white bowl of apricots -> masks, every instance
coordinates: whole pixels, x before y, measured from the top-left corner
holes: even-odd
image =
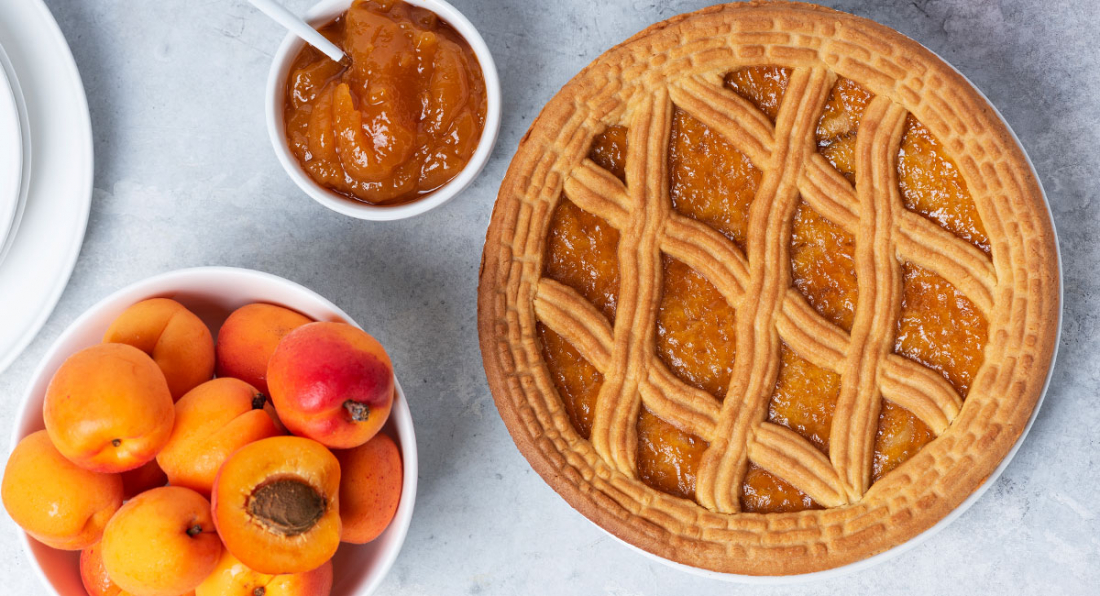
[[[396,559],[411,520],[417,481],[416,443],[409,409],[384,348],[335,305],[304,287],[275,276],[250,270],[214,267],[179,270],[141,281],[113,294],[83,314],[54,343],[35,372],[22,404],[2,482],[2,500],[7,513],[24,530],[25,550],[47,589],[60,596],[319,596],[373,593]]]

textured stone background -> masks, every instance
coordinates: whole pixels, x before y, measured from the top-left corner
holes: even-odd
[[[263,88],[272,54],[283,34],[241,0],[169,2],[47,0],[74,50],[88,94],[96,142],[95,195],[87,237],[69,287],[39,337],[0,379],[0,429],[10,429],[21,391],[46,347],[86,308],[122,285],[174,268],[227,264],[272,272],[309,286],[343,307],[388,346],[409,396],[419,436],[421,477],[416,514],[403,552],[380,593],[405,595],[582,593],[615,596],[752,593],[779,594],[786,590],[741,587],[688,576],[628,550],[581,517],[541,481],[514,447],[488,393],[476,339],[475,281],[483,237],[496,190],[519,139],[541,107],[567,80],[603,51],[653,22],[709,4],[703,1],[626,0],[543,2],[512,0],[451,0],[479,27],[497,59],[504,90],[503,125],[494,158],[473,187],[444,207],[410,222],[364,223],[332,213],[301,194],[281,169],[269,145],[263,117]],[[961,70],[999,107],[1028,150],[1046,187],[1061,237],[1066,293],[1062,351],[1045,404],[1020,454],[988,494],[950,527],[910,552],[871,570],[798,589],[809,594],[902,592],[914,594],[1094,593],[1100,583],[1100,466],[1099,359],[1100,345],[1100,249],[1093,240],[1100,218],[1097,188],[1100,91],[1100,4],[1090,0],[838,0],[825,3],[889,25],[927,45]],[[26,566],[11,520],[0,514],[0,573],[6,594],[35,594],[42,591]],[[293,9],[305,11],[311,0],[288,0]]]

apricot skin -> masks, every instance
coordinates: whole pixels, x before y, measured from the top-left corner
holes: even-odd
[[[396,513],[402,493],[403,470],[400,451],[394,441],[388,435],[380,433],[363,445],[353,449],[334,452],[341,466],[340,513],[342,524],[342,542],[365,544],[375,539],[386,529]]]
[[[237,449],[254,441],[282,434],[276,423],[274,408],[265,397],[249,384],[235,378],[218,378],[200,385],[181,398],[175,405],[176,416],[173,431],[167,443],[157,456],[157,460],[168,476],[170,484],[190,488],[206,496],[210,495],[217,473],[222,464]]]
[[[109,522],[103,534],[102,547],[103,563],[111,580],[121,588],[135,596],[176,596],[193,590],[214,570],[221,556],[222,547],[212,520],[209,502],[199,494],[187,488],[167,486],[148,491],[127,502]]]
[[[318,322],[302,326],[288,334],[276,349],[269,362],[268,381],[272,399],[283,423],[294,434],[311,438],[331,448],[348,449],[364,444],[380,430],[388,418],[393,404],[395,385],[392,362],[379,342],[363,331],[343,323]]]
[[[100,542],[81,550],[79,566],[82,583],[89,596],[130,596],[115,584],[109,577],[103,564]]]
[[[124,489],[124,499],[128,500],[141,493],[154,488],[165,486],[168,482],[167,476],[155,459],[138,468],[121,473]]]
[[[0,492],[4,506],[13,520],[35,539],[51,547],[63,550],[80,550],[97,542],[109,520],[123,503],[123,483],[118,475],[93,472],[77,466],[64,457],[52,444],[46,431],[38,431],[22,439],[16,447],[7,463]]]
[[[285,436],[265,439],[248,444],[237,451],[223,464],[216,478],[212,494],[214,521],[226,548],[248,568],[264,574],[275,575],[306,572],[318,568],[332,557],[339,545],[341,532],[339,508],[340,468],[338,460],[327,448],[315,441],[300,437]],[[289,535],[261,519],[252,510],[254,497],[262,488],[277,482],[290,482],[307,485],[323,504],[318,515],[308,527]]]
[[[312,321],[298,312],[272,304],[254,303],[239,308],[228,317],[219,330],[216,348],[216,371],[218,377],[233,377],[244,381],[255,387],[261,392],[268,394],[267,377],[268,361],[282,338],[293,330]]]
[[[195,590],[195,596],[255,596],[256,587],[264,587],[264,596],[329,596],[333,579],[333,567],[331,559],[312,571],[294,574],[272,575],[259,573],[248,568],[226,549],[217,567]]]
[[[205,323],[185,307],[174,300],[163,298],[154,298],[134,304],[117,317],[103,337],[104,343],[121,343],[131,345],[150,355],[163,372],[169,387],[173,400],[177,400],[189,390],[212,377],[214,370],[214,345],[212,336]]]
[[[149,356],[134,347],[123,344],[100,344],[80,351],[69,357],[55,374],[48,386],[43,408],[45,426],[57,450],[77,465],[93,471],[115,473],[137,468],[152,460],[167,441],[172,429],[174,418],[172,400],[162,373]]]

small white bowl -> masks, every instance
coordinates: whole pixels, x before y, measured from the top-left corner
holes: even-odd
[[[203,267],[169,272],[137,282],[107,297],[84,313],[64,331],[47,352],[33,375],[17,417],[10,448],[30,433],[43,429],[42,406],[47,385],[64,360],[80,349],[99,343],[110,323],[125,309],[136,302],[153,297],[173,298],[188,307],[207,323],[215,337],[222,323],[233,310],[248,303],[265,302],[286,306],[317,320],[356,323],[334,304],[305,287],[276,276],[251,270],[223,267]],[[333,596],[365,596],[374,592],[395,561],[405,539],[414,508],[418,470],[417,451],[412,419],[403,391],[398,382],[394,407],[383,431],[395,439],[401,449],[404,475],[401,500],[394,518],[383,534],[367,545],[342,544],[334,558]],[[79,551],[55,551],[21,532],[25,552],[48,594],[55,596],[86,596],[79,574]]]
[[[475,53],[484,75],[487,98],[485,124],[477,149],[465,167],[454,179],[426,196],[404,204],[392,206],[373,205],[348,198],[318,184],[306,173],[290,150],[286,139],[284,121],[285,87],[292,64],[306,43],[292,34],[288,34],[274,56],[268,79],[266,113],[269,135],[277,157],[288,174],[301,189],[322,205],[345,215],[365,220],[386,221],[408,218],[428,211],[446,202],[464,190],[479,174],[489,159],[496,141],[500,125],[502,97],[497,69],[489,49],[477,30],[464,15],[444,0],[405,0],[408,4],[432,10],[465,38]],[[348,10],[353,0],[322,0],[305,13],[303,19],[317,28],[324,26]]]

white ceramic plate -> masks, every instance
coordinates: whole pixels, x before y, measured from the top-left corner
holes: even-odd
[[[16,217],[21,201],[23,150],[23,140],[20,108],[11,81],[12,75],[5,66],[3,46],[0,44],[0,262],[4,255],[3,249],[16,224]]]
[[[22,129],[34,140],[29,157],[35,171],[24,183],[28,185],[25,205],[18,229],[0,266],[0,370],[4,370],[30,342],[53,310],[69,278],[81,247],[90,209],[93,178],[93,153],[91,125],[84,89],[72,55],[60,30],[42,0],[2,0],[0,4],[0,37],[24,97],[29,128]]]
[[[1039,186],[1054,235],[1058,269],[1059,305],[1055,343],[1048,372],[1039,398],[1021,435],[1005,457],[985,482],[957,507],[933,526],[907,541],[888,550],[860,561],[832,569],[804,574],[784,576],[754,576],[722,573],[694,567],[665,559],[636,547],[609,533],[612,537],[647,557],[691,574],[729,582],[756,585],[778,585],[807,583],[834,578],[866,569],[895,558],[924,542],[959,518],[991,488],[1008,466],[1022,445],[1036,419],[1046,395],[1056,363],[1061,338],[1064,297],[1064,287],[1062,258],[1055,224],[1049,201],[1034,165],[1019,139],[1005,118],[984,93],[956,68],[929,48],[924,47],[953,69],[969,83],[994,111],[1023,153],[1030,169]]]
[[[223,267],[204,267],[169,272],[135,283],[103,299],[73,322],[54,343],[40,362],[23,397],[10,443],[10,450],[25,436],[43,428],[42,405],[49,380],[68,356],[83,348],[99,343],[108,326],[121,312],[134,303],[151,297],[169,297],[181,302],[204,320],[215,336],[225,318],[235,309],[252,302],[267,302],[286,306],[317,320],[355,322],[334,304],[307,288],[276,276],[251,270]],[[395,439],[401,449],[404,474],[401,498],[394,518],[386,530],[375,540],[365,545],[342,544],[334,559],[334,579],[332,596],[366,596],[374,592],[396,560],[405,538],[414,508],[418,471],[417,449],[411,414],[399,383],[394,405],[383,431]],[[86,596],[79,574],[79,551],[59,551],[46,546],[21,533],[24,550],[46,593],[52,596]]]

